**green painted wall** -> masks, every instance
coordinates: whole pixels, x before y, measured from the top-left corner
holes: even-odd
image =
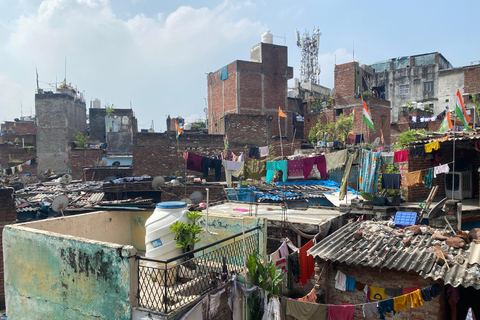
[[[3,239],[6,305],[8,317],[12,319],[131,319],[131,312],[129,296],[130,286],[130,268],[128,256],[133,248],[129,246],[113,245],[92,241],[81,241],[77,238],[16,226],[6,226],[3,232]]]

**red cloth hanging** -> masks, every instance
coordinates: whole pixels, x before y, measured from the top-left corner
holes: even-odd
[[[309,242],[299,249],[299,257],[301,272],[301,277],[299,282],[303,287],[312,276],[314,272],[314,259],[312,255],[307,256],[307,252],[312,246],[313,248],[313,239],[309,241]]]

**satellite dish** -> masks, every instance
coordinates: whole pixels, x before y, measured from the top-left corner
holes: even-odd
[[[184,198],[179,201],[187,203],[187,205],[189,205],[193,204],[192,200],[188,198]]]
[[[165,181],[163,177],[164,176],[156,176],[152,181],[152,187],[154,190],[158,190],[163,186],[165,185]]]
[[[99,162],[99,166],[107,166],[107,161],[106,160],[102,160]]]
[[[380,143],[380,139],[381,138],[377,137],[372,144],[372,148],[373,146],[374,148],[378,146]]]
[[[199,204],[203,199],[203,194],[199,191],[194,191],[189,197],[193,204]]]
[[[69,174],[66,174],[62,176],[60,182],[62,184],[70,184],[72,181],[73,177]]]
[[[54,212],[61,213],[62,217],[64,215],[63,212],[67,207],[69,202],[68,197],[64,195],[62,195],[55,198],[51,205],[51,208]]]
[[[114,161],[112,164],[112,166],[120,166],[120,161]]]

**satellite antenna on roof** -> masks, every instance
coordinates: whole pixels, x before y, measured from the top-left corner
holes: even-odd
[[[63,212],[67,207],[69,203],[68,197],[64,195],[62,195],[55,198],[51,205],[51,208],[54,212],[61,213],[62,216],[64,216]]]
[[[72,182],[73,178],[70,174],[66,174],[62,176],[60,182],[62,184],[70,184]]]
[[[107,161],[104,159],[99,162],[99,166],[107,166]]]
[[[160,190],[161,187],[165,185],[165,181],[163,177],[164,176],[156,176],[152,181],[152,188],[155,190]]]
[[[203,195],[202,192],[198,191],[194,191],[189,197],[193,204],[197,204],[201,203],[203,199]]]

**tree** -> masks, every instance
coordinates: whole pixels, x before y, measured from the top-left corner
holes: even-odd
[[[428,133],[425,129],[419,129],[417,130],[413,129],[401,133],[396,140],[394,144],[394,148],[397,150],[401,150],[405,149],[410,146],[414,145],[414,142],[418,140],[419,137]]]
[[[343,141],[346,135],[351,131],[353,124],[353,113],[346,117],[342,114],[337,118],[335,122],[323,124],[322,120],[323,112],[318,118],[317,122],[314,127],[311,128],[309,132],[308,141],[314,143],[321,140],[324,141]]]
[[[114,112],[115,106],[112,102],[112,104],[107,103],[105,106],[106,113],[106,117],[110,117],[112,116]]]
[[[88,138],[88,136],[87,135],[83,135],[81,132],[77,132],[75,138],[76,140],[74,141],[78,148],[83,149],[87,146]]]

